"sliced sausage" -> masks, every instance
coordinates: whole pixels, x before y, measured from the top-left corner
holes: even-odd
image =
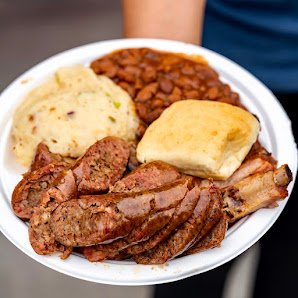
[[[35,155],[31,164],[29,172],[35,171],[51,163],[55,162],[59,162],[63,160],[61,155],[59,154],[55,154],[51,152],[50,151],[47,145],[46,145],[43,142],[39,143],[36,149]]]
[[[120,180],[110,187],[110,192],[116,193],[123,192],[135,192],[139,191],[152,189],[158,187],[175,180],[180,178],[180,174],[177,168],[161,161],[155,161],[146,164],[142,164],[126,176]]]
[[[53,181],[57,178],[60,173],[70,167],[69,163],[63,162],[58,162],[56,163],[51,163],[43,167],[24,176],[24,178],[18,183],[13,192],[11,201],[12,207],[16,215],[24,220],[29,220],[33,213],[33,209],[39,205],[43,195],[48,189]]]
[[[197,190],[200,197],[196,206],[193,213],[187,221],[178,229],[164,241],[154,248],[141,254],[133,256],[135,261],[140,264],[162,264],[171,259],[183,253],[189,246],[199,233],[203,227],[205,223],[211,203],[213,195],[219,195],[219,193],[216,189],[215,191],[213,186],[209,186],[211,187],[201,189],[200,191],[199,187],[195,187]]]
[[[79,194],[87,194],[102,193],[108,191],[109,187],[122,178],[127,166],[130,153],[130,146],[127,142],[115,137],[106,137],[92,145],[86,152],[74,165],[72,169],[76,179],[76,183],[78,187]]]
[[[149,238],[148,240],[144,241],[130,247],[126,250],[128,254],[133,255],[139,254],[147,250],[151,250],[168,237],[175,229],[179,228],[182,224],[186,222],[192,214],[197,204],[199,197],[198,193],[200,188],[196,187],[188,192],[184,199],[180,203],[176,208],[175,212],[173,216],[167,225]]]
[[[66,247],[55,240],[55,236],[52,231],[50,224],[52,220],[52,212],[63,202],[73,199],[77,197],[77,188],[75,182],[75,178],[71,170],[67,170],[62,172],[52,184],[52,185],[45,193],[41,199],[41,204],[35,208],[29,224],[29,239],[32,247],[37,254],[44,255],[59,251],[65,253],[61,258],[66,258],[72,250],[72,248]]]
[[[219,246],[223,239],[224,239],[228,224],[227,220],[227,216],[224,214],[220,219],[214,226],[210,232],[206,235],[197,243],[184,253],[183,255],[188,255],[200,252],[204,250],[218,246]]]
[[[77,200],[71,200],[61,204],[53,213],[53,219],[51,222],[51,227],[56,236],[56,240],[67,246],[85,246],[97,244],[105,241],[127,236],[131,231],[142,223],[151,214],[175,207],[185,196],[188,191],[190,181],[187,179],[182,179],[152,190],[133,193],[112,193],[101,195],[83,196]]]
[[[86,258],[92,261],[102,261],[106,259],[114,259],[119,256],[126,255],[128,256],[128,253],[124,254],[124,249],[133,245],[134,244],[144,240],[146,240],[156,232],[162,228],[167,224],[174,214],[175,208],[171,208],[171,209],[163,211],[158,212],[151,215],[139,226],[131,231],[129,235],[126,237],[116,240],[109,244],[101,244],[89,247],[82,248],[82,252]],[[92,248],[95,252],[91,253]]]

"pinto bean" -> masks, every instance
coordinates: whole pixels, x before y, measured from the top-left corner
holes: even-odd
[[[152,98],[153,95],[156,94],[158,86],[158,83],[156,82],[154,83],[152,83],[146,86],[138,92],[138,93],[135,100],[137,101],[135,102],[145,102]]]
[[[194,75],[195,73],[195,71],[193,67],[189,65],[185,65],[187,66],[182,67],[181,72],[182,74],[187,75]]]
[[[160,83],[160,87],[161,91],[162,91],[169,94],[173,89],[174,85],[173,85],[172,81],[171,81],[164,77],[162,77],[159,82]]]
[[[136,79],[133,73],[128,73],[130,72],[125,71],[125,69],[121,68],[119,68],[117,72],[117,75],[120,79],[129,83],[134,83]]]
[[[159,108],[156,109],[148,113],[145,117],[146,123],[150,123],[157,119],[163,111],[165,109]]]
[[[136,92],[135,88],[131,85],[124,81],[122,81],[118,83],[119,86],[129,93],[129,94],[133,99],[135,96]]]
[[[151,104],[153,108],[162,108],[164,105],[164,101],[160,99],[156,99],[152,100]]]
[[[223,98],[219,98],[218,101],[221,102],[222,102],[234,105],[235,104],[235,100],[229,97],[221,97]]]
[[[162,92],[157,92],[155,96],[155,98],[160,99],[164,101],[166,101],[168,97],[168,95]]]
[[[149,110],[147,106],[143,104],[136,104],[136,110],[138,114],[141,119],[145,119],[146,115],[148,114]]]
[[[143,71],[141,76],[144,81],[144,82],[148,83],[154,81],[156,79],[157,75],[156,69],[153,66],[149,65],[145,67]]]
[[[190,90],[192,91],[188,91],[184,92],[184,98],[187,99],[199,99],[200,95],[199,91],[197,90]]]
[[[180,77],[180,73],[178,69],[175,69],[171,71],[166,74],[165,77],[171,80],[174,80],[179,78]]]
[[[221,89],[223,95],[226,97],[227,97],[229,96],[231,91],[230,87],[226,84],[225,84],[219,88]]]
[[[125,58],[120,60],[119,63],[119,64],[123,66],[132,65],[137,65],[139,61],[138,60],[137,58],[131,55],[130,55],[126,57]]]
[[[168,100],[172,103],[176,102],[177,101],[181,100],[182,94],[182,92],[180,88],[176,86],[173,89],[173,90],[172,94],[168,97]]]
[[[140,140],[143,136],[147,128],[147,125],[143,122],[141,121],[138,127],[137,134],[137,135]]]
[[[210,90],[209,88],[205,94],[205,98],[212,100],[214,100],[218,97],[219,93],[219,91],[217,87],[211,87]]]
[[[116,77],[118,70],[119,69],[115,66],[112,66],[106,70],[103,74],[104,75],[110,78],[110,79],[114,79],[112,78]]]
[[[135,66],[129,65],[125,67],[124,70],[126,72],[134,76],[134,78],[138,78],[139,77],[141,73],[141,69]]]
[[[92,62],[91,64],[91,68],[97,73],[101,72],[105,72],[112,67],[116,66],[112,60],[108,59],[105,59],[101,60],[97,60]]]

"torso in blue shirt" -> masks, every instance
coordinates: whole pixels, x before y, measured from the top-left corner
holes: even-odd
[[[245,68],[257,77],[274,92],[293,93],[298,93],[298,0],[207,0],[202,45],[223,55],[231,59]]]

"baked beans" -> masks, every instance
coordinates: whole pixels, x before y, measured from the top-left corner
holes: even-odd
[[[145,131],[148,125],[158,118],[165,108],[177,101],[191,99],[219,101],[243,107],[239,100],[239,95],[231,90],[229,86],[220,81],[218,73],[208,65],[204,59],[195,59],[191,56],[166,52],[162,52],[147,48],[134,48],[118,50],[106,55],[92,62],[91,67],[96,74],[106,75],[130,94],[135,103],[137,113],[141,120],[141,125],[139,129],[139,136],[141,137]]]

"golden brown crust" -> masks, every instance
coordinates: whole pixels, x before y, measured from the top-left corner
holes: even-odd
[[[238,107],[223,103],[208,101],[187,100],[175,103],[165,110],[161,116],[149,126],[137,147],[137,157],[140,162],[150,162],[154,160],[161,160],[179,168],[180,171],[187,174],[204,178],[211,178],[219,180],[225,180],[238,168],[257,139],[260,127],[258,120],[251,114]]]

